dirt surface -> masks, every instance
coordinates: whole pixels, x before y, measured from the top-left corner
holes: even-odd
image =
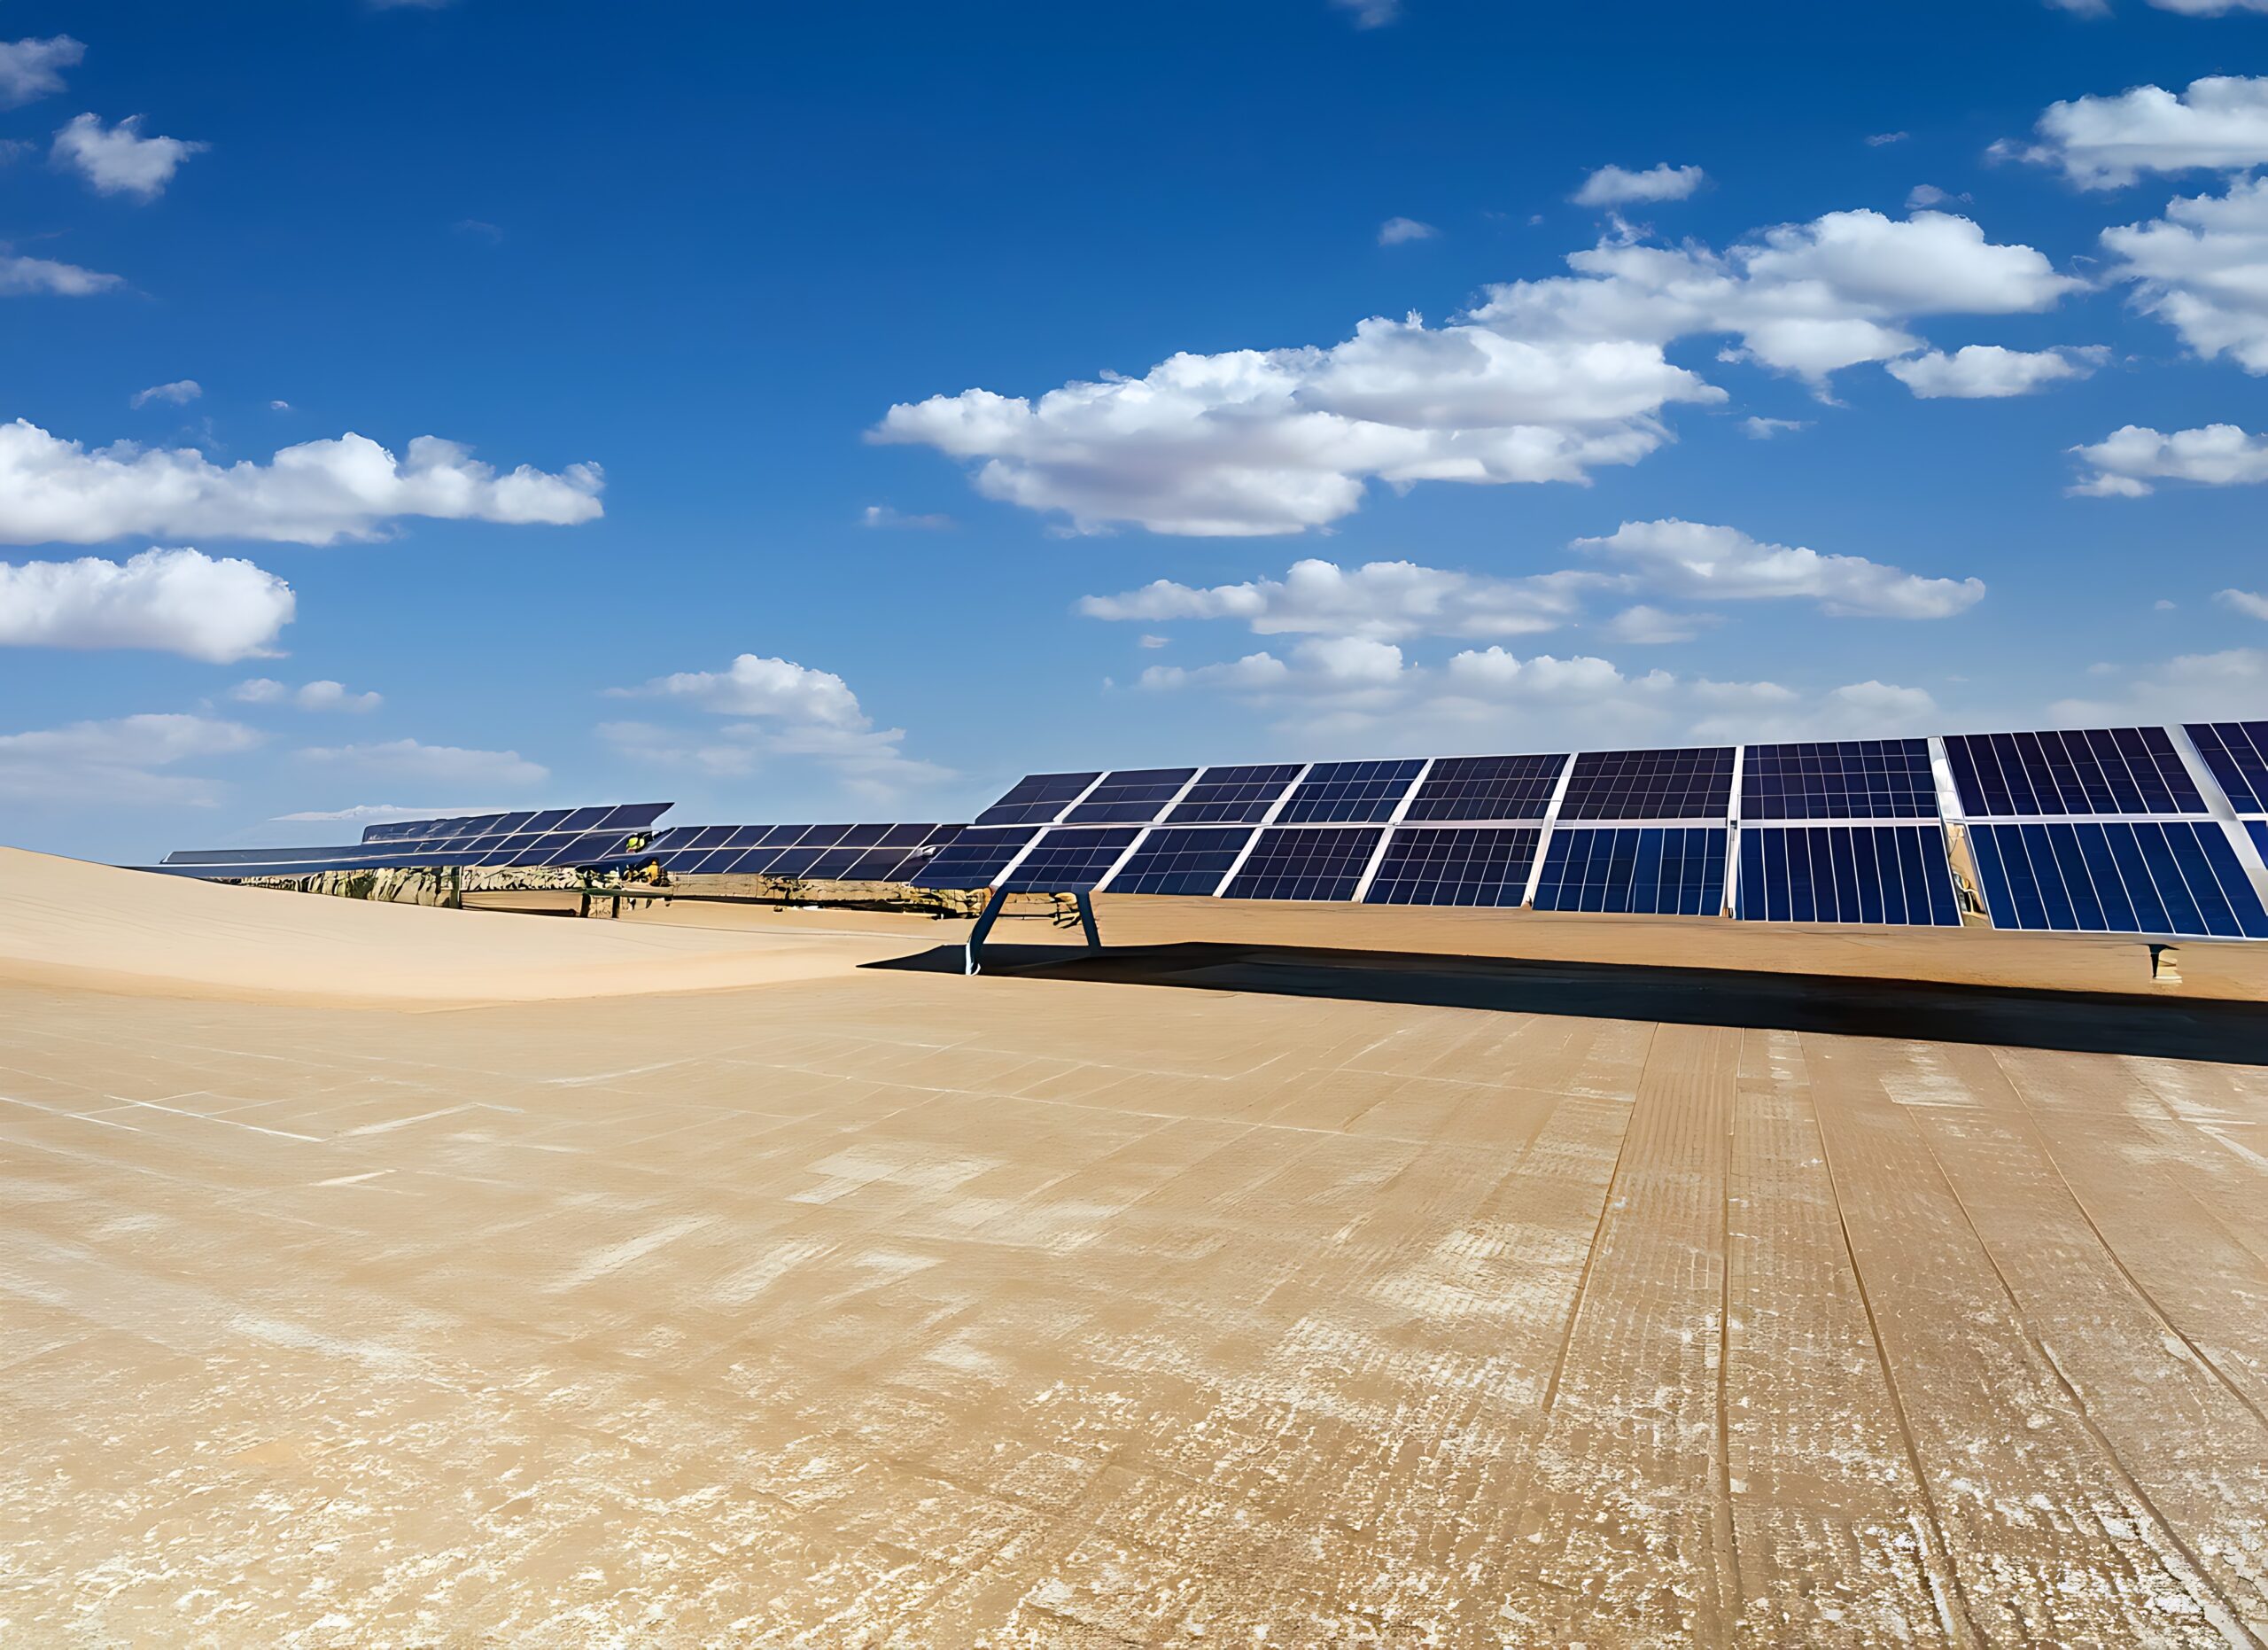
[[[732,990],[462,1005],[439,1012],[283,1001],[197,976],[206,945],[159,905],[84,912],[172,960],[168,992],[37,983],[26,940],[0,989],[0,1646],[258,1646],[2249,1645],[2268,1638],[2268,1074],[2233,1063],[1007,974],[977,978],[853,965],[932,946],[951,925],[799,916],[715,940],[812,972]],[[641,929],[200,889],[218,974],[242,969],[240,921],[309,977],[361,939],[446,971],[489,922],[536,937],[527,969],[586,967],[584,936]],[[277,939],[272,906],[312,907],[316,939]]]

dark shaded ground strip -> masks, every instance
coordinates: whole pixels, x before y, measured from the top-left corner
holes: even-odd
[[[1193,942],[1067,954],[1061,947],[995,945],[984,952],[987,974],[1759,1030],[1774,1030],[2268,1065],[2268,1003],[2036,990],[1828,976],[1458,957],[1438,954]],[[959,974],[964,949],[957,944],[865,967]]]

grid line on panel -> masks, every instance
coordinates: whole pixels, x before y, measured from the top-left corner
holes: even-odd
[[[1154,827],[1107,885],[1108,892],[1161,895],[1210,895],[1216,892],[1244,847],[1255,836],[1255,827]]]
[[[1038,835],[1038,827],[986,828],[967,827],[929,860],[913,879],[914,886],[959,889],[992,887],[997,877]]]
[[[1691,749],[1577,752],[1559,813],[1561,821],[1721,820],[1729,816],[1734,751],[1730,746]]]
[[[1148,823],[1175,799],[1197,770],[1184,768],[1111,771],[1064,817],[1064,824]]]
[[[2268,720],[2187,724],[2186,730],[2236,813],[2268,816]]]
[[[1048,830],[997,884],[1009,891],[1072,892],[1095,888],[1140,833],[1138,826],[1092,829],[1060,827]]]
[[[1935,825],[1852,826],[1744,826],[1739,835],[1739,870],[1736,883],[1736,915],[1748,921],[1959,927],[1960,920],[1941,828]]]
[[[1403,818],[1412,821],[1461,820],[1542,820],[1566,760],[1565,753],[1547,755],[1451,758],[1437,759],[1417,790]]]
[[[1202,770],[1182,799],[1167,811],[1162,822],[1169,825],[1258,823],[1302,771],[1300,763],[1210,767]]]
[[[2268,913],[2218,823],[2174,820],[2038,824],[1974,824],[1968,832],[1987,908],[1996,927],[2023,930],[2268,938]]]
[[[1398,760],[1315,763],[1286,798],[1276,819],[1281,824],[1381,822],[1391,818],[1426,764],[1421,758]]]
[[[1938,809],[1927,740],[1920,738],[1749,745],[1744,752],[1740,814],[1744,822],[1825,819],[1937,819]]]
[[[1721,827],[1572,827],[1562,823],[1550,834],[1535,898],[1536,909],[1619,914],[1714,915],[1722,910],[1728,829]]]
[[[1365,897],[1365,903],[1381,904],[1515,907],[1522,903],[1541,833],[1537,828],[1446,828],[1402,825],[1394,829]]]
[[[2163,815],[2202,813],[2204,800],[2163,727],[1949,735],[1944,741],[1965,812],[1970,819],[2050,815]]]
[[[1263,829],[1235,876],[1221,893],[1224,899],[1348,901],[1356,891],[1383,831],[1378,827],[1273,828]]]
[[[980,827],[996,827],[1052,822],[1066,806],[1076,801],[1103,776],[1098,771],[1081,773],[1037,774],[1025,776],[972,822]]]

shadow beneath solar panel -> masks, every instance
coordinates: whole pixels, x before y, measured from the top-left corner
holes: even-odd
[[[993,946],[985,952],[986,974],[1685,1024],[1812,1032],[2268,1065],[2268,1004],[1950,985],[1858,977],[1496,959],[1199,942],[1067,953],[1062,946]],[[911,956],[866,964],[868,968],[959,974],[964,950],[951,945]]]

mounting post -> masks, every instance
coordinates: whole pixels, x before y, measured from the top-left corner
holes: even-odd
[[[988,891],[987,901],[966,942],[964,974],[972,977],[981,973],[983,947],[1008,897],[1005,890],[996,887]]]
[[[1079,891],[1073,895],[1088,947],[1092,950],[1101,950],[1101,942],[1091,891]]]

